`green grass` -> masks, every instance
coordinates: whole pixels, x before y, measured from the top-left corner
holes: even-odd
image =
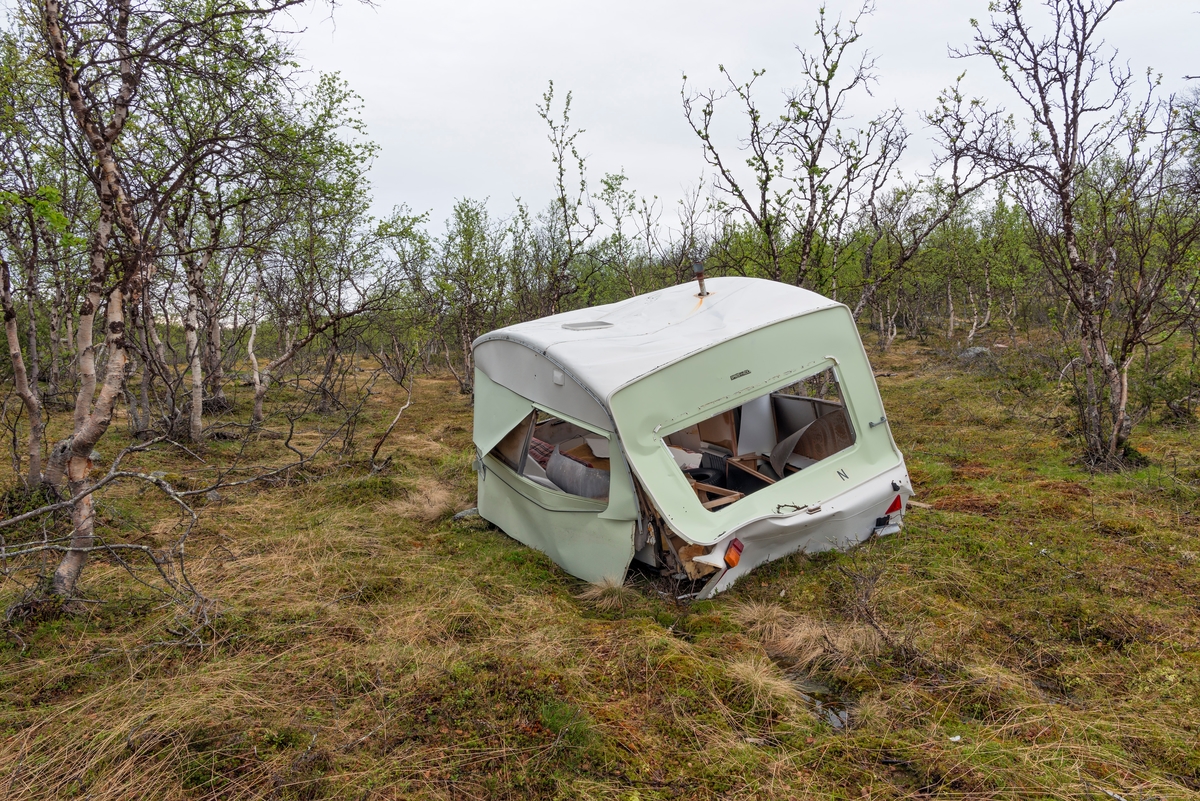
[[[11,799],[76,798],[581,798],[612,799],[1000,797],[1025,798],[1200,798],[1200,515],[1197,429],[1144,425],[1134,435],[1150,466],[1120,474],[1091,474],[1073,462],[1072,446],[1032,410],[1010,402],[1002,380],[940,362],[908,345],[875,360],[890,420],[926,509],[911,509],[902,533],[846,553],[786,559],[766,566],[713,601],[681,606],[662,598],[644,578],[622,588],[591,589],[479,520],[450,521],[450,512],[473,504],[469,407],[446,380],[424,380],[385,453],[398,452],[388,473],[371,477],[361,460],[337,471],[318,465],[308,479],[279,487],[239,489],[206,508],[189,549],[192,580],[217,606],[199,641],[176,635],[189,620],[110,563],[91,564],[80,592],[102,602],[72,616],[17,625],[0,646],[0,796]],[[166,544],[171,510],[153,492],[129,486],[102,497],[103,519],[129,539]],[[396,397],[380,397],[359,427],[360,450],[389,423]],[[204,479],[206,465],[159,453],[136,465]],[[250,446],[262,460],[285,458],[278,440]],[[815,701],[848,711],[848,727],[836,728]]]

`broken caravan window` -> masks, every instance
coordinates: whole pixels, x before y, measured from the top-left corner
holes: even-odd
[[[842,397],[835,369],[831,367],[782,388],[766,393],[699,423],[666,436],[664,443],[706,510],[718,511],[757,491],[783,480],[853,445],[856,435]]]
[[[547,489],[598,501],[608,501],[610,481],[609,439],[541,410],[535,410],[506,435],[492,450],[491,455],[521,476]]]

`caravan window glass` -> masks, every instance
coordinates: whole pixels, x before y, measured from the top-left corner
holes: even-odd
[[[811,466],[853,445],[856,435],[844,402],[835,370],[831,368],[762,395],[664,438],[664,443],[706,510],[716,511],[735,503],[743,497],[778,482],[790,480]]]
[[[531,415],[515,427],[491,452],[493,457],[526,479],[547,489],[595,500],[608,500],[610,482],[609,439],[593,432],[536,409]]]

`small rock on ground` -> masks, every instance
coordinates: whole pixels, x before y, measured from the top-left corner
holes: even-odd
[[[979,358],[991,355],[991,351],[985,347],[976,346],[964,350],[959,354],[959,358],[964,361],[972,361]]]

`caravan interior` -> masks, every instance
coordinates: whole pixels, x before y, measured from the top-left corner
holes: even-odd
[[[663,443],[706,509],[714,513],[755,492],[794,475],[855,443],[855,433],[841,396],[834,368],[829,369],[758,397],[664,437]],[[609,493],[609,440],[542,411],[535,411],[509,432],[493,449],[492,455],[518,474],[550,490],[605,501]]]
[[[507,434],[493,450],[492,455],[518,474],[548,489],[591,499],[608,500],[610,480],[609,440],[543,411],[536,410]]]
[[[663,442],[706,509],[713,512],[727,507],[750,494],[791,477],[818,462],[853,445],[856,435],[841,396],[835,370],[829,368],[814,375],[748,401],[699,423],[667,435]]]

